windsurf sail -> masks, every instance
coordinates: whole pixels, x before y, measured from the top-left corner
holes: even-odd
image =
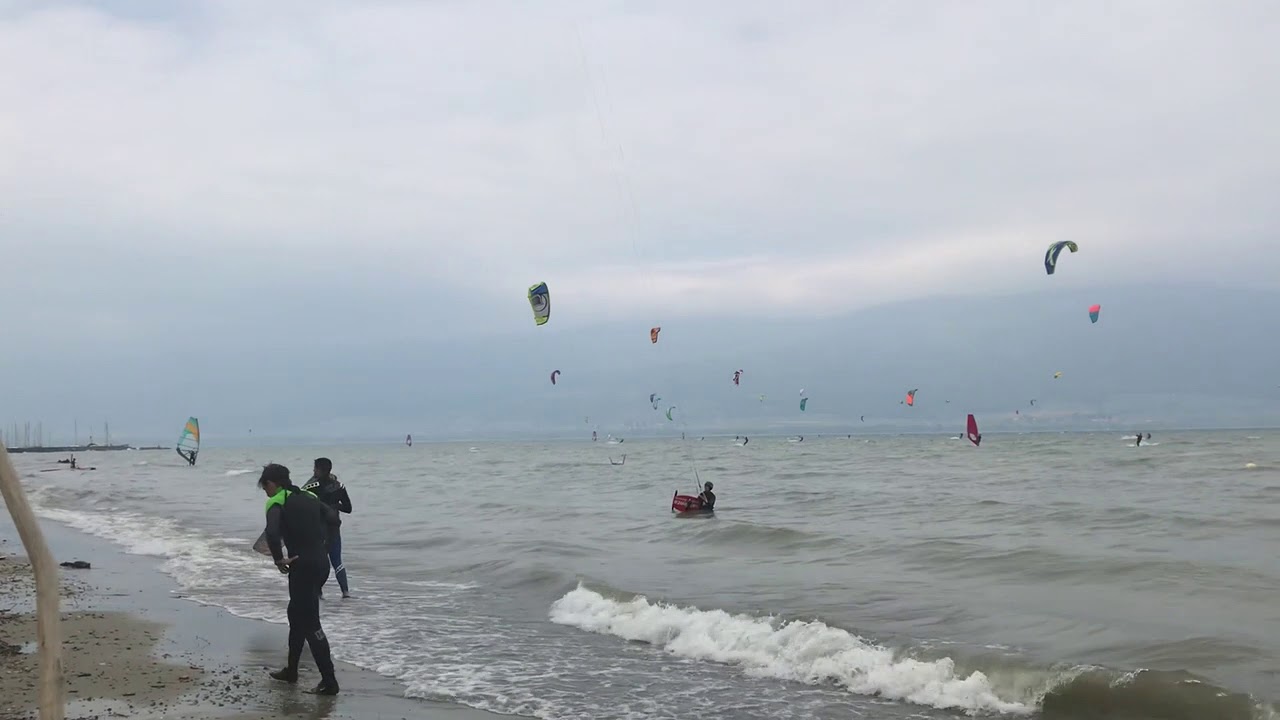
[[[177,443],[176,450],[190,465],[195,466],[200,444],[200,431],[197,417],[190,417],[187,421]]]
[[[1089,315],[1091,322],[1096,324],[1098,322],[1100,314],[1100,304],[1093,304],[1089,309]]]
[[[530,304],[534,315],[535,323],[540,326],[548,323],[550,312],[550,299],[548,286],[544,281],[530,287],[528,291],[528,300]]]
[[[982,438],[977,425],[976,420],[973,414],[969,414],[967,418],[967,437],[975,446],[979,446]]]

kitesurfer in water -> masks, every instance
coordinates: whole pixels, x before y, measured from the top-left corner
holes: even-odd
[[[1135,446],[1136,447],[1140,446],[1143,439],[1143,435],[1140,431],[1135,434],[1136,437]]]
[[[272,678],[291,683],[297,682],[299,662],[304,645],[309,645],[322,680],[310,693],[334,696],[339,693],[329,643],[320,623],[319,590],[330,574],[326,543],[334,511],[311,494],[296,487],[290,479],[288,467],[273,463],[264,467],[257,484],[267,494],[265,538],[273,559],[280,572],[288,575],[289,602],[287,609],[289,627],[287,667],[269,674]],[[283,554],[282,543],[290,553],[289,558]]]
[[[713,511],[716,500],[716,496],[712,491],[713,483],[709,481],[704,483],[704,490],[699,494],[698,498],[701,502],[701,510],[705,512]]]
[[[328,536],[328,556],[342,593],[343,598],[350,598],[347,573],[341,557],[342,544],[340,532],[341,520],[339,512],[350,514],[352,510],[352,504],[346,489],[332,472],[332,461],[322,456],[314,461],[312,477],[303,487],[335,511],[332,515],[332,522]]]

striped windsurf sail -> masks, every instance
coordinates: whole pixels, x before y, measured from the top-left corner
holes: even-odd
[[[200,433],[198,419],[191,416],[187,421],[177,443],[176,451],[191,465],[195,465],[200,445]]]

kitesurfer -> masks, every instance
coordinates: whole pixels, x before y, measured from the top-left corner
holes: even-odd
[[[69,464],[71,469],[77,469],[77,463],[76,459],[72,456]]]
[[[291,683],[298,681],[298,665],[304,644],[309,645],[322,680],[310,693],[335,696],[339,691],[328,641],[320,622],[319,591],[329,574],[329,560],[326,549],[326,540],[334,511],[311,494],[296,487],[290,479],[288,467],[273,463],[264,467],[257,484],[267,494],[265,539],[279,571],[288,575],[289,601],[287,609],[289,627],[287,667],[269,674],[272,678]],[[282,550],[282,541],[291,555],[286,558]]]
[[[713,483],[709,481],[705,482],[703,491],[699,494],[698,498],[701,502],[701,510],[705,512],[713,511],[716,500],[716,496],[712,491]]]
[[[1143,435],[1140,431],[1135,434],[1136,438],[1135,447],[1140,446],[1143,439]]]
[[[347,573],[341,557],[342,544],[340,532],[341,520],[339,512],[350,514],[352,510],[352,504],[346,489],[332,472],[332,463],[330,459],[323,457],[314,460],[312,477],[303,487],[335,511],[332,515],[332,523],[328,535],[328,556],[342,593],[344,599],[350,597]]]

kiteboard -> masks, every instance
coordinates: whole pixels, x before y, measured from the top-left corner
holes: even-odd
[[[688,495],[681,495],[679,491],[675,491],[672,502],[671,511],[679,516],[709,515],[715,512],[713,509],[703,509],[702,505],[702,501],[698,496]]]
[[[253,543],[252,548],[256,551],[264,555],[270,556],[272,554],[266,538],[266,532],[264,530],[257,540]]]

